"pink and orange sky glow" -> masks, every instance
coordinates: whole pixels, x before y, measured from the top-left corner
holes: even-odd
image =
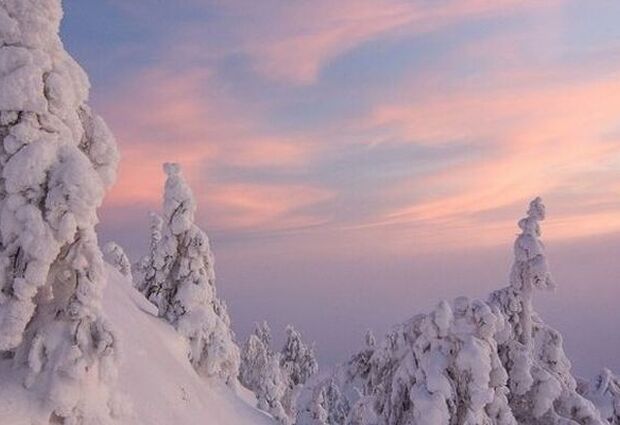
[[[549,210],[543,233],[559,287],[555,294],[541,294],[536,305],[549,322],[561,330],[577,371],[589,375],[604,365],[620,369],[620,334],[614,326],[620,321],[620,175],[620,3],[616,1],[416,0],[193,0],[179,1],[67,0],[62,31],[67,47],[92,77],[92,102],[116,135],[122,154],[118,181],[101,210],[101,238],[118,240],[136,260],[146,247],[149,210],[159,210],[164,176],[162,162],[180,161],[199,201],[199,223],[210,234],[217,260],[218,286],[230,305],[235,328],[242,339],[256,320],[268,319],[277,332],[290,320],[316,342],[319,354],[326,363],[342,360],[359,345],[366,327],[380,332],[444,298],[465,294],[476,297],[506,284],[516,226],[531,197],[542,196]]]

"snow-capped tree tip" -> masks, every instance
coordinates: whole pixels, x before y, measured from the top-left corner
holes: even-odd
[[[544,205],[541,197],[537,197],[531,201],[529,207],[527,215],[542,221],[545,219],[545,205]]]
[[[166,175],[170,176],[177,175],[181,174],[181,166],[177,163],[168,162],[163,164],[163,169]]]

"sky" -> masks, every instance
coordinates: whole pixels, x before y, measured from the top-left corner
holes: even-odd
[[[138,0],[64,0],[65,16],[61,31],[67,49],[87,71],[92,83],[91,102],[116,135],[122,156],[118,180],[100,211],[100,238],[120,242],[135,260],[143,255],[147,241],[149,210],[159,211],[164,178],[161,163],[179,161],[198,199],[198,222],[210,235],[216,259],[219,292],[229,304],[235,330],[242,340],[257,320],[269,320],[278,338],[289,321],[313,341],[325,365],[344,360],[360,346],[367,327],[380,334],[394,324],[433,307],[440,299],[466,294],[475,298],[506,285],[517,224],[531,198],[542,196],[549,210],[542,232],[558,286],[554,294],[537,294],[536,305],[545,319],[563,333],[566,349],[578,373],[589,376],[605,365],[620,370],[620,308],[620,152],[620,2],[607,0],[338,0]]]

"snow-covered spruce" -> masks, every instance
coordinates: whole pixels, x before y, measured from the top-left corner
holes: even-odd
[[[500,358],[507,372],[510,391],[509,399],[511,408],[517,420],[522,423],[560,424],[570,420],[582,424],[601,424],[600,414],[590,402],[578,394],[576,381],[570,371],[571,365],[563,350],[562,335],[547,325],[532,308],[533,290],[538,289],[551,289],[555,287],[549,271],[543,244],[540,240],[541,231],[539,222],[545,219],[545,208],[539,197],[531,202],[526,217],[519,221],[519,227],[522,231],[515,241],[514,250],[515,257],[510,276],[510,286],[492,294],[489,300],[490,305],[499,310],[507,324],[506,333],[496,336]]]
[[[431,313],[416,316],[389,331],[381,343],[374,346],[371,338],[364,349],[336,371],[333,378],[346,396],[350,409],[344,424],[406,425],[493,424],[559,425],[566,424],[601,425],[605,423],[592,403],[578,393],[576,383],[570,372],[570,364],[563,351],[561,335],[545,324],[532,309],[533,290],[553,287],[540,236],[539,222],[545,218],[545,208],[538,197],[530,205],[527,216],[518,223],[522,231],[515,244],[515,258],[508,287],[492,294],[488,302],[461,297],[449,303],[442,300]],[[343,424],[338,418],[329,425]]]
[[[318,372],[318,363],[316,359],[313,347],[308,345],[304,342],[300,333],[291,325],[286,326],[286,339],[279,358],[281,370],[286,377],[287,388],[285,392],[282,404],[289,418],[294,421],[297,416],[297,407],[299,395],[307,381]]]
[[[256,393],[265,368],[268,363],[268,358],[274,355],[271,346],[271,331],[267,321],[260,323],[256,323],[253,333],[249,336],[245,343],[241,346],[240,355],[239,382],[245,387]]]
[[[121,246],[115,242],[112,241],[107,243],[104,247],[104,251],[107,261],[124,276],[130,280],[128,281],[132,281],[131,264],[125,252]]]
[[[86,103],[89,87],[87,76],[64,49],[58,35],[62,11],[59,0],[0,0],[0,213],[0,336],[1,368],[9,363],[22,372],[25,385],[41,396],[53,423],[100,423],[109,421],[113,413],[111,387],[115,381],[116,338],[102,317],[100,303],[105,278],[102,258],[94,228],[97,221],[96,209],[101,203],[106,190],[114,182],[118,157],[115,141],[101,118],[92,113]]]
[[[163,251],[160,247],[162,239],[163,220],[160,215],[154,212],[149,212],[150,222],[150,232],[148,252],[134,267],[135,271],[135,277],[134,284],[137,290],[143,293],[145,297],[155,304],[158,304],[155,298],[156,290],[162,287],[166,275],[164,258],[159,258]]]
[[[239,350],[235,343],[226,306],[217,296],[215,287],[214,260],[207,235],[194,222],[196,204],[191,190],[182,176],[179,165],[168,163],[163,166],[167,176],[164,193],[163,220],[153,215],[151,230],[152,237],[150,254],[144,262],[142,280],[137,287],[157,306],[160,317],[164,318],[176,328],[179,333],[186,337],[189,344],[189,359],[198,372],[207,376],[217,376],[230,385],[236,384],[239,368]]]
[[[280,364],[290,378],[292,385],[296,386],[305,384],[308,379],[318,371],[318,366],[313,347],[306,345],[302,339],[301,334],[291,325],[286,326],[286,340],[283,348],[281,351]]]

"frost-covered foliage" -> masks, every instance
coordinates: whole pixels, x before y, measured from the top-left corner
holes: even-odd
[[[286,341],[281,352],[274,352],[271,346],[271,332],[267,323],[263,322],[256,325],[255,329],[243,346],[241,352],[241,363],[239,377],[241,383],[256,394],[259,408],[269,413],[281,423],[286,425],[294,423],[297,413],[297,398],[306,381],[317,372],[318,368],[314,353],[313,348],[304,343],[300,333],[292,326],[286,326]]]
[[[620,425],[620,378],[607,369],[603,369],[589,384],[586,383],[583,387],[579,388],[579,392],[594,403],[603,418],[607,420],[612,425]]]
[[[93,113],[86,104],[89,87],[87,76],[64,49],[58,35],[62,12],[59,0],[0,0],[0,220],[0,356],[24,373],[24,384],[43,397],[54,421],[67,424],[107,422],[114,413],[110,387],[115,380],[117,339],[101,314],[100,299],[105,280],[102,256],[95,231],[96,214],[106,190],[114,182],[118,157],[115,141],[102,119]],[[93,395],[100,400],[93,404]]]
[[[106,258],[114,268],[118,270],[121,274],[125,276],[131,281],[132,279],[131,264],[125,252],[121,246],[115,242],[112,241],[107,243],[104,247],[104,251]]]
[[[290,379],[293,386],[304,385],[308,379],[318,371],[318,364],[315,356],[313,347],[306,345],[303,341],[300,333],[290,324],[286,329],[286,340],[283,349],[281,350],[280,365],[286,372]]]
[[[519,222],[521,232],[515,243],[515,258],[508,287],[492,294],[487,302],[460,297],[449,303],[442,300],[431,313],[416,316],[391,330],[378,345],[371,336],[367,337],[366,347],[336,371],[333,377],[346,396],[350,407],[345,424],[405,425],[504,424],[552,425],[569,424],[600,425],[604,423],[594,405],[578,393],[576,382],[570,372],[570,364],[563,351],[561,335],[545,324],[532,309],[532,297],[535,289],[550,289],[554,286],[547,264],[540,236],[539,222],[545,218],[545,208],[538,197],[531,203],[526,217]],[[317,422],[326,416],[317,408],[308,408],[316,413]],[[326,422],[332,425],[341,424],[337,418]],[[323,396],[316,392],[319,405]]]
[[[160,316],[173,325],[189,342],[189,358],[196,369],[207,376],[217,376],[231,385],[235,384],[239,369],[239,350],[235,343],[226,306],[217,296],[215,287],[214,260],[207,235],[194,222],[196,204],[191,190],[184,179],[177,164],[168,163],[163,166],[167,176],[164,195],[163,218],[152,214],[150,253],[142,264],[141,280],[138,286],[148,299],[156,305]]]

